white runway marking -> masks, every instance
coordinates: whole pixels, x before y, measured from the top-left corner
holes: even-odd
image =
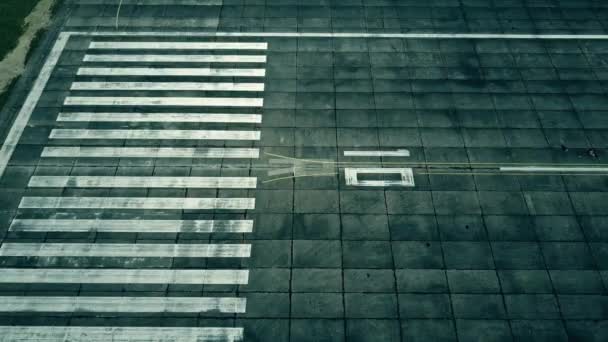
[[[196,106],[209,107],[263,107],[263,98],[223,97],[88,97],[70,96],[65,98],[64,105],[69,106],[163,106],[192,107]]]
[[[22,197],[19,208],[24,209],[38,209],[42,208],[61,209],[155,209],[178,210],[211,210],[215,209],[234,210],[252,210],[255,206],[255,198],[187,198],[137,197]]]
[[[155,31],[143,32],[121,31],[123,32],[111,31],[69,31],[65,33],[73,35],[96,36],[139,37],[181,37],[185,36],[192,37],[249,37],[304,38],[392,38],[415,39],[483,39],[530,40],[608,40],[608,35],[602,34],[509,34],[499,33],[495,34],[477,33],[375,33],[353,32],[207,32],[185,31],[173,31],[161,32]]]
[[[60,33],[43,66],[38,75],[34,84],[17,115],[8,133],[0,150],[0,177],[2,176],[9,161],[30,118],[33,111],[36,106],[41,95],[71,35],[66,33]]]
[[[118,42],[110,41],[106,42],[100,41],[94,41],[89,44],[89,49],[102,49],[113,50],[117,49],[126,50],[139,50],[143,49],[150,50],[267,50],[268,43],[237,42]]]
[[[140,243],[136,244],[100,243],[93,244],[89,243],[4,243],[0,248],[0,256],[45,257],[109,257],[162,258],[247,258],[251,255],[251,244],[162,244]]]
[[[399,186],[414,187],[414,180],[413,173],[411,168],[344,168],[346,185],[357,186],[372,186],[376,187]],[[358,177],[361,174],[378,174],[382,175],[393,174],[398,174],[401,179],[396,181],[390,180],[359,180]]]
[[[253,220],[147,220],[143,219],[129,220],[97,220],[75,219],[13,219],[9,230],[14,231],[45,232],[50,231],[75,232],[87,232],[91,231],[102,232],[128,232],[132,233],[136,232],[149,233],[251,233],[253,229]]]
[[[55,139],[126,139],[157,140],[172,139],[179,140],[260,140],[260,131],[215,130],[157,130],[135,129],[118,129],[114,130],[108,129],[53,129],[48,138]]]
[[[261,123],[263,117],[258,114],[233,114],[211,113],[119,113],[97,112],[63,112],[58,115],[57,121],[64,122],[194,122],[217,123]]]
[[[90,326],[71,326],[67,327],[57,326],[0,326],[0,342],[30,341],[35,342],[106,342],[110,341],[121,342],[231,342],[243,341],[243,328],[215,327],[196,328],[182,327],[112,327]]]
[[[410,157],[410,150],[400,149],[399,150],[389,151],[362,151],[364,150],[358,151],[344,151],[344,156],[357,157]]]
[[[108,63],[115,62],[122,63],[126,62],[143,63],[266,63],[267,60],[265,55],[172,55],[129,54],[127,55],[95,54],[88,54],[84,56],[83,62],[101,62]]]
[[[246,302],[245,298],[207,297],[111,297],[107,296],[99,297],[84,297],[34,296],[0,296],[0,312],[68,312],[81,313],[104,312],[139,313],[193,313],[214,312],[228,314],[245,312]]]
[[[78,69],[77,75],[82,76],[164,76],[209,77],[265,77],[265,69],[261,68],[171,68],[129,67],[123,68],[83,67]]]
[[[247,188],[251,189],[256,187],[256,177],[173,177],[151,176],[31,176],[28,187],[58,187],[62,188],[66,187],[87,188]]]
[[[248,283],[248,270],[143,270],[121,269],[40,269],[0,268],[0,283],[73,283],[82,284],[86,283],[105,284],[209,284],[244,285]]]
[[[74,82],[69,89],[73,90],[112,91],[230,91],[253,92],[259,92],[264,91],[264,83],[243,83],[221,82]]]
[[[550,172],[573,173],[608,173],[608,168],[602,167],[551,167],[529,166],[519,166],[515,167],[500,167],[499,170],[505,172],[528,172],[532,173],[537,172]]]
[[[241,158],[254,159],[259,158],[259,149],[255,148],[181,148],[167,147],[163,148],[157,147],[95,147],[78,146],[74,147],[45,147],[42,152],[42,157],[62,157],[69,158],[80,157],[100,158],[98,157],[117,158]]]

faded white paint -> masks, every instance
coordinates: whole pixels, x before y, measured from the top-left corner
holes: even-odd
[[[77,75],[82,76],[170,76],[199,77],[203,76],[208,77],[265,77],[265,69],[261,68],[163,68],[141,67],[117,67],[113,68],[97,67],[82,67],[77,70]]]
[[[344,168],[346,185],[355,186],[371,186],[376,187],[399,186],[414,187],[414,180],[413,173],[411,168]],[[358,174],[378,174],[382,175],[391,174],[399,174],[401,179],[397,181],[387,180],[358,180]]]
[[[20,209],[38,209],[43,208],[62,209],[155,209],[178,210],[212,210],[216,209],[237,210],[250,210],[254,209],[255,203],[255,198],[176,198],[154,197],[23,197],[19,205]]]
[[[53,187],[112,188],[251,188],[256,188],[256,177],[174,177],[152,176],[31,176],[28,187]]]
[[[252,92],[259,92],[264,91],[264,83],[243,83],[221,82],[74,82],[69,89],[73,90],[100,91],[229,91]]]
[[[122,54],[118,55],[108,54],[88,54],[84,56],[83,62],[97,62],[112,63],[110,62],[125,63],[131,62],[138,63],[266,63],[266,56],[262,55],[174,55],[176,54],[166,55],[138,54]]]
[[[75,232],[87,232],[91,231],[102,232],[119,232],[166,233],[248,233],[252,232],[253,226],[253,220],[145,220],[147,219],[105,220],[69,219],[15,219],[11,222],[10,231],[28,231],[37,232],[52,231]]]
[[[174,139],[177,140],[260,140],[260,131],[215,130],[157,130],[133,129],[53,129],[49,136],[52,139],[129,139],[152,140]]]
[[[244,285],[248,283],[248,270],[152,270],[114,269],[51,269],[41,268],[37,269],[25,268],[0,268],[0,283],[75,283],[82,284],[86,283],[105,284],[185,284]]]
[[[246,298],[208,297],[111,297],[107,296],[99,297],[74,296],[70,297],[56,296],[0,296],[0,312],[63,312],[82,313],[105,312],[138,313],[196,313],[213,312],[225,314],[244,313],[246,306]]]
[[[243,341],[243,328],[219,327],[204,327],[200,328],[180,327],[117,327],[81,326],[0,326],[0,342],[13,342],[17,341],[26,342],[106,342],[110,341],[119,342],[231,342]]]
[[[45,147],[42,152],[42,156],[47,158],[51,157],[80,158],[86,157],[95,158],[171,158],[243,158],[252,159],[259,158],[259,149],[255,148],[188,148],[162,147],[102,147],[73,146],[69,147]]]
[[[246,258],[250,256],[251,244],[159,244],[145,243],[129,244],[107,243],[5,243],[0,248],[0,256],[47,257],[124,257],[147,258],[157,257],[170,258]]]
[[[344,151],[344,156],[353,157],[409,157],[410,155],[409,150],[403,149],[397,149],[399,150],[387,151],[366,151],[362,150],[350,151]]]
[[[242,42],[140,42],[134,41],[130,42],[100,41],[94,41],[89,44],[89,49],[122,50],[266,50],[268,45],[267,43]]]
[[[64,103],[65,106],[166,106],[189,107],[263,107],[263,98],[226,97],[88,97],[70,96],[65,98]]]
[[[57,121],[64,122],[194,122],[217,123],[262,123],[262,115],[256,114],[233,114],[211,113],[127,113],[105,112],[63,112],[58,115]]]

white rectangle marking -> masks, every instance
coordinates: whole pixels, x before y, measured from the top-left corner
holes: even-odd
[[[155,209],[178,210],[211,210],[215,209],[238,210],[252,210],[255,206],[255,198],[188,198],[138,197],[23,197],[19,205],[20,209],[38,209],[42,208],[61,209]]]
[[[164,148],[154,147],[96,147],[76,146],[74,147],[45,147],[42,152],[41,157],[86,158],[167,158],[235,158],[243,158],[252,159],[259,158],[259,149],[255,148],[178,148],[168,147]]]
[[[77,70],[77,75],[82,76],[172,76],[195,77],[265,77],[265,69],[261,68],[163,68],[141,67],[117,67],[113,68],[95,67],[82,67]]]
[[[66,312],[81,313],[104,312],[145,313],[192,313],[215,312],[227,314],[244,313],[246,306],[246,298],[216,297],[112,297],[106,296],[98,297],[72,296],[68,297],[58,296],[0,296],[0,312]]]
[[[23,257],[109,257],[160,258],[250,258],[251,244],[157,244],[145,243],[129,244],[107,243],[5,243],[0,248],[0,256]]]
[[[260,140],[260,131],[215,130],[171,130],[121,129],[114,130],[110,129],[53,129],[48,138],[55,139],[121,139],[160,140],[168,139],[175,140]]]
[[[88,54],[84,56],[83,62],[102,62],[106,63],[111,62],[126,63],[130,62],[139,63],[266,63],[266,56],[262,55],[175,55],[173,54],[169,55],[131,54],[126,55],[124,54],[117,55],[109,54]]]
[[[410,155],[409,150],[403,149],[391,151],[344,151],[344,156],[359,157],[409,157]]]
[[[6,342],[25,341],[32,342],[106,342],[110,341],[121,342],[232,342],[243,341],[243,328],[219,327],[192,328],[188,327],[112,327],[90,326],[0,326],[0,342]]]
[[[69,89],[73,90],[102,91],[230,91],[253,92],[259,92],[264,91],[264,83],[243,83],[221,82],[74,82]]]
[[[530,173],[539,172],[551,172],[574,173],[608,173],[608,168],[602,167],[552,167],[530,166],[518,166],[514,167],[500,167],[500,171],[505,172],[532,172]]]
[[[244,285],[248,283],[248,270],[144,270],[122,269],[50,269],[0,268],[0,283],[73,283],[82,284],[86,283],[105,284],[183,284]]]
[[[76,219],[14,219],[10,226],[10,231],[47,232],[45,231],[68,232],[111,232],[140,233],[251,233],[253,229],[253,220],[147,220],[143,219],[127,220],[98,220]]]
[[[126,113],[104,112],[63,112],[58,115],[57,121],[62,122],[188,122],[223,123],[262,123],[262,115],[256,114],[233,114],[211,113]]]
[[[346,184],[353,186],[373,186],[377,187],[398,186],[414,187],[414,180],[413,173],[411,168],[344,168]],[[358,180],[358,174],[399,174],[401,179],[397,181],[385,180]]]
[[[251,189],[256,187],[256,177],[171,177],[149,176],[31,176],[28,187],[58,187],[63,188],[67,187],[84,188],[247,188]]]
[[[167,106],[190,107],[263,107],[263,98],[245,98],[241,97],[237,98],[227,97],[86,97],[70,96],[65,98],[64,105],[69,106]]]
[[[144,49],[149,50],[266,50],[268,44],[264,42],[260,43],[252,42],[138,42],[136,41],[130,42],[98,41],[94,41],[89,44],[89,49],[97,49],[114,50],[118,49],[125,50],[140,50]]]

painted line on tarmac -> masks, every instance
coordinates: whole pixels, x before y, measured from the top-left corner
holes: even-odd
[[[250,257],[251,249],[251,244],[159,244],[145,243],[131,244],[109,243],[4,243],[0,248],[0,256],[26,257],[101,257],[170,258],[246,258]]]
[[[45,232],[49,231],[60,232],[117,232],[140,233],[251,233],[253,229],[253,220],[151,220],[133,219],[117,220],[73,219],[15,219],[11,222],[10,231],[38,232]]]
[[[115,297],[103,296],[99,297],[79,296],[66,297],[62,296],[0,296],[0,312],[70,312],[74,313],[93,312],[149,313],[177,313],[181,312],[194,313],[213,312],[225,314],[244,313],[246,306],[246,298],[212,297]]]
[[[71,341],[94,342],[116,341],[129,342],[164,342],[168,341],[177,342],[232,342],[243,341],[243,328],[219,327],[203,327],[199,328],[179,327],[115,327],[81,326],[0,326],[0,342],[24,341],[45,342],[62,342]]]

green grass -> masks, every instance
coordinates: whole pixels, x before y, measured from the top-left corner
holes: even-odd
[[[0,60],[2,60],[16,45],[20,36],[23,32],[24,28],[23,25],[25,17],[28,15],[39,1],[40,0],[0,0]]]

